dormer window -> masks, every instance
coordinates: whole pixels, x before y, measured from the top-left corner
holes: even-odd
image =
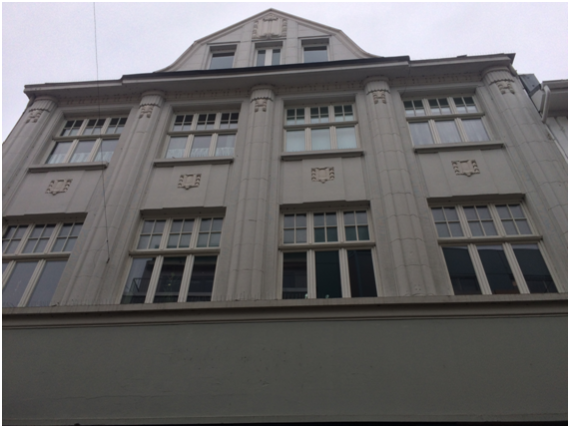
[[[255,44],[256,51],[255,52],[254,62],[254,66],[265,66],[280,65],[281,61],[282,41],[270,41],[268,42],[260,42]]]
[[[306,40],[302,40],[303,54],[303,62],[308,63],[325,62],[329,61],[328,50],[328,39],[308,39]]]
[[[232,68],[233,66],[234,59],[236,47],[235,45],[231,46],[221,46],[211,47],[211,56],[209,69],[223,69]]]

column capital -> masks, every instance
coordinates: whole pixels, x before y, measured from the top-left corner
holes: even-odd
[[[387,99],[386,95],[390,93],[390,89],[387,77],[380,76],[378,77],[374,77],[368,78],[364,80],[365,90],[366,95],[372,95],[374,104],[381,102],[386,105]]]
[[[57,99],[53,97],[47,96],[41,96],[36,98],[35,98],[31,106],[27,109],[28,116],[25,123],[36,123],[41,116],[44,111],[49,113],[51,110],[57,106]]]
[[[152,91],[147,91],[142,94],[140,103],[139,118],[145,116],[149,119],[153,111],[154,107],[160,108],[164,102],[165,94],[163,91],[155,90],[150,90]]]
[[[260,99],[267,99],[273,101],[274,95],[273,91],[274,87],[271,85],[259,85],[252,87],[251,91],[250,100],[253,101]]]
[[[483,76],[483,80],[488,87],[495,84],[501,93],[504,94],[508,92],[515,95],[515,90],[513,84],[515,81],[515,75],[513,72],[512,67],[504,66],[499,66],[497,67],[491,67],[484,70],[482,74]]]

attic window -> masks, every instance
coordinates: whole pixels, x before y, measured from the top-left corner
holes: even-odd
[[[211,52],[211,57],[209,69],[223,69],[232,68],[233,66],[234,59],[236,47],[235,45],[231,46],[213,46],[210,48]]]
[[[303,49],[303,62],[305,63],[328,62],[328,49],[329,39],[306,39],[301,42]]]

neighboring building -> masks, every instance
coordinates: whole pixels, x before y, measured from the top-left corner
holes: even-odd
[[[3,412],[4,424],[113,424],[563,421],[567,420],[567,165],[512,66],[514,55],[506,54],[413,61],[408,57],[378,57],[362,51],[341,31],[271,9],[195,42],[173,65],[154,73],[124,76],[116,81],[60,83],[25,86],[30,103],[3,146]]]

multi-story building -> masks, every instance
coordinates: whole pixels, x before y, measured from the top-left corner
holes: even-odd
[[[120,80],[29,85],[24,90],[31,101],[3,147],[3,411],[6,424],[149,424],[224,423],[565,421],[567,415],[567,166],[513,67],[512,53],[415,61],[406,56],[380,57],[364,52],[341,31],[271,9],[195,42],[176,62],[159,72],[123,76]]]

